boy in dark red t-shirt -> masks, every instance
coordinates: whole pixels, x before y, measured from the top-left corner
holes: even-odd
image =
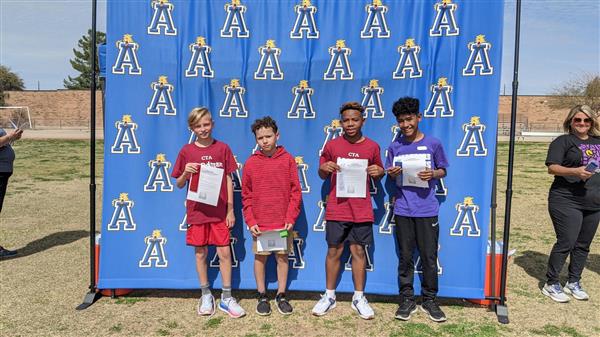
[[[193,143],[184,145],[177,158],[172,174],[176,181],[179,188],[186,186],[193,191],[198,188],[200,174],[202,174],[202,166],[208,166],[223,169],[222,179],[218,199],[216,206],[187,199],[186,201],[188,229],[186,235],[186,243],[195,247],[196,265],[202,292],[202,296],[198,304],[197,311],[200,316],[212,316],[215,311],[215,300],[211,293],[208,280],[207,263],[208,245],[214,245],[218,254],[223,287],[219,309],[227,313],[230,317],[237,318],[244,316],[246,312],[231,295],[231,272],[230,229],[235,225],[235,219],[233,207],[233,190],[232,179],[230,174],[236,170],[237,166],[231,150],[228,145],[212,138],[212,131],[214,124],[209,110],[205,108],[195,108],[189,113],[188,124],[197,137]]]
[[[365,246],[373,243],[373,232],[372,227],[374,220],[373,210],[369,193],[369,176],[373,178],[379,178],[384,175],[384,171],[378,144],[363,136],[361,129],[365,121],[363,116],[364,108],[357,101],[343,104],[340,109],[341,123],[344,135],[326,143],[320,158],[319,176],[323,179],[331,178],[330,191],[326,208],[326,238],[328,245],[328,250],[326,258],[326,292],[314,307],[312,313],[317,316],[324,315],[336,306],[335,289],[340,270],[340,257],[344,249],[344,242],[349,242],[352,259],[352,272],[355,289],[351,306],[364,319],[372,319],[375,315],[363,293],[364,289],[366,266],[366,259]],[[367,160],[365,183],[366,191],[364,196],[350,197],[336,197],[336,190],[337,178],[341,169],[339,158],[348,163]]]
[[[258,300],[256,311],[259,315],[269,315],[271,311],[265,285],[265,267],[268,257],[273,251],[258,251],[257,246],[257,238],[266,231],[283,231],[287,236],[287,245],[285,249],[274,251],[276,256],[278,288],[276,298],[277,309],[282,314],[291,314],[293,310],[285,295],[289,265],[288,260],[288,253],[292,250],[293,238],[292,229],[300,211],[301,195],[301,189],[295,159],[281,146],[276,146],[279,135],[278,129],[274,120],[267,116],[254,122],[251,128],[259,148],[246,162],[244,166],[242,184],[243,214],[247,225],[253,237],[253,251],[255,255],[254,270],[258,293]]]

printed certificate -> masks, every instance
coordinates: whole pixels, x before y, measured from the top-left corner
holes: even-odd
[[[222,168],[218,168],[207,165],[200,165],[199,173],[192,175],[190,182],[187,197],[187,199],[198,202],[214,206],[217,206],[219,198],[224,171]]]
[[[394,160],[394,166],[402,167],[402,173],[396,179],[396,185],[401,187],[404,186],[410,186],[422,188],[429,188],[429,183],[418,177],[418,173],[430,168],[431,164],[430,154],[408,154],[395,157]]]
[[[365,198],[367,195],[367,173],[368,159],[359,159],[337,158],[337,165],[340,166],[340,171],[337,172],[336,191],[336,196],[346,198]]]
[[[261,232],[263,233],[257,237],[257,251],[261,252],[287,250],[287,237],[281,237],[280,230],[276,230],[272,231]]]

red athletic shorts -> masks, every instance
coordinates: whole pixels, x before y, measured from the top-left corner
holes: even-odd
[[[198,224],[193,224],[188,227],[186,235],[186,244],[193,246],[204,246],[208,245],[219,246],[228,246],[230,242],[230,232],[225,222],[214,222],[216,223]]]

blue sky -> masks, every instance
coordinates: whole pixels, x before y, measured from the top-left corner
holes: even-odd
[[[594,0],[524,0],[522,8],[519,78],[519,94],[549,94],[561,83],[584,73],[600,73],[600,1]],[[62,80],[68,75],[77,75],[68,64],[78,40],[90,26],[91,14],[91,0],[0,0],[0,64],[10,67],[23,78],[27,89],[37,89],[39,83],[41,89],[54,89],[63,88]],[[506,0],[502,76],[502,86],[510,94],[513,70],[515,0]],[[106,32],[106,1],[98,1],[98,29]]]

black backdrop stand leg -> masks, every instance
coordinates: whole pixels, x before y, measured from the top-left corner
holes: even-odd
[[[496,145],[494,161],[494,171],[492,185],[491,205],[490,251],[490,298],[496,298],[497,294],[496,293],[496,234],[497,224],[496,220],[497,210],[497,174],[498,166],[497,168],[498,146],[498,134],[496,134]],[[492,300],[491,307],[495,312],[496,300]]]
[[[95,156],[96,108],[96,52],[96,16],[97,0],[92,0],[92,20],[91,53],[90,53],[92,69],[90,95],[91,104],[90,117],[91,130],[90,137],[90,183],[89,187],[90,195],[90,279],[89,292],[86,294],[82,303],[76,307],[76,310],[84,310],[90,306],[102,296],[96,287],[95,272],[96,274],[95,257],[95,233],[96,229],[95,222],[95,198],[96,194],[95,173]]]
[[[512,198],[512,185],[514,158],[515,135],[517,102],[518,82],[519,50],[520,27],[521,5],[521,0],[516,0],[515,46],[514,63],[514,70],[512,87],[511,121],[510,128],[509,151],[507,181],[506,200],[503,239],[503,248],[500,290],[500,302],[495,309],[498,321],[503,324],[509,324],[508,312],[508,308],[506,304],[506,288],[507,270],[508,252],[510,229],[511,202]]]

